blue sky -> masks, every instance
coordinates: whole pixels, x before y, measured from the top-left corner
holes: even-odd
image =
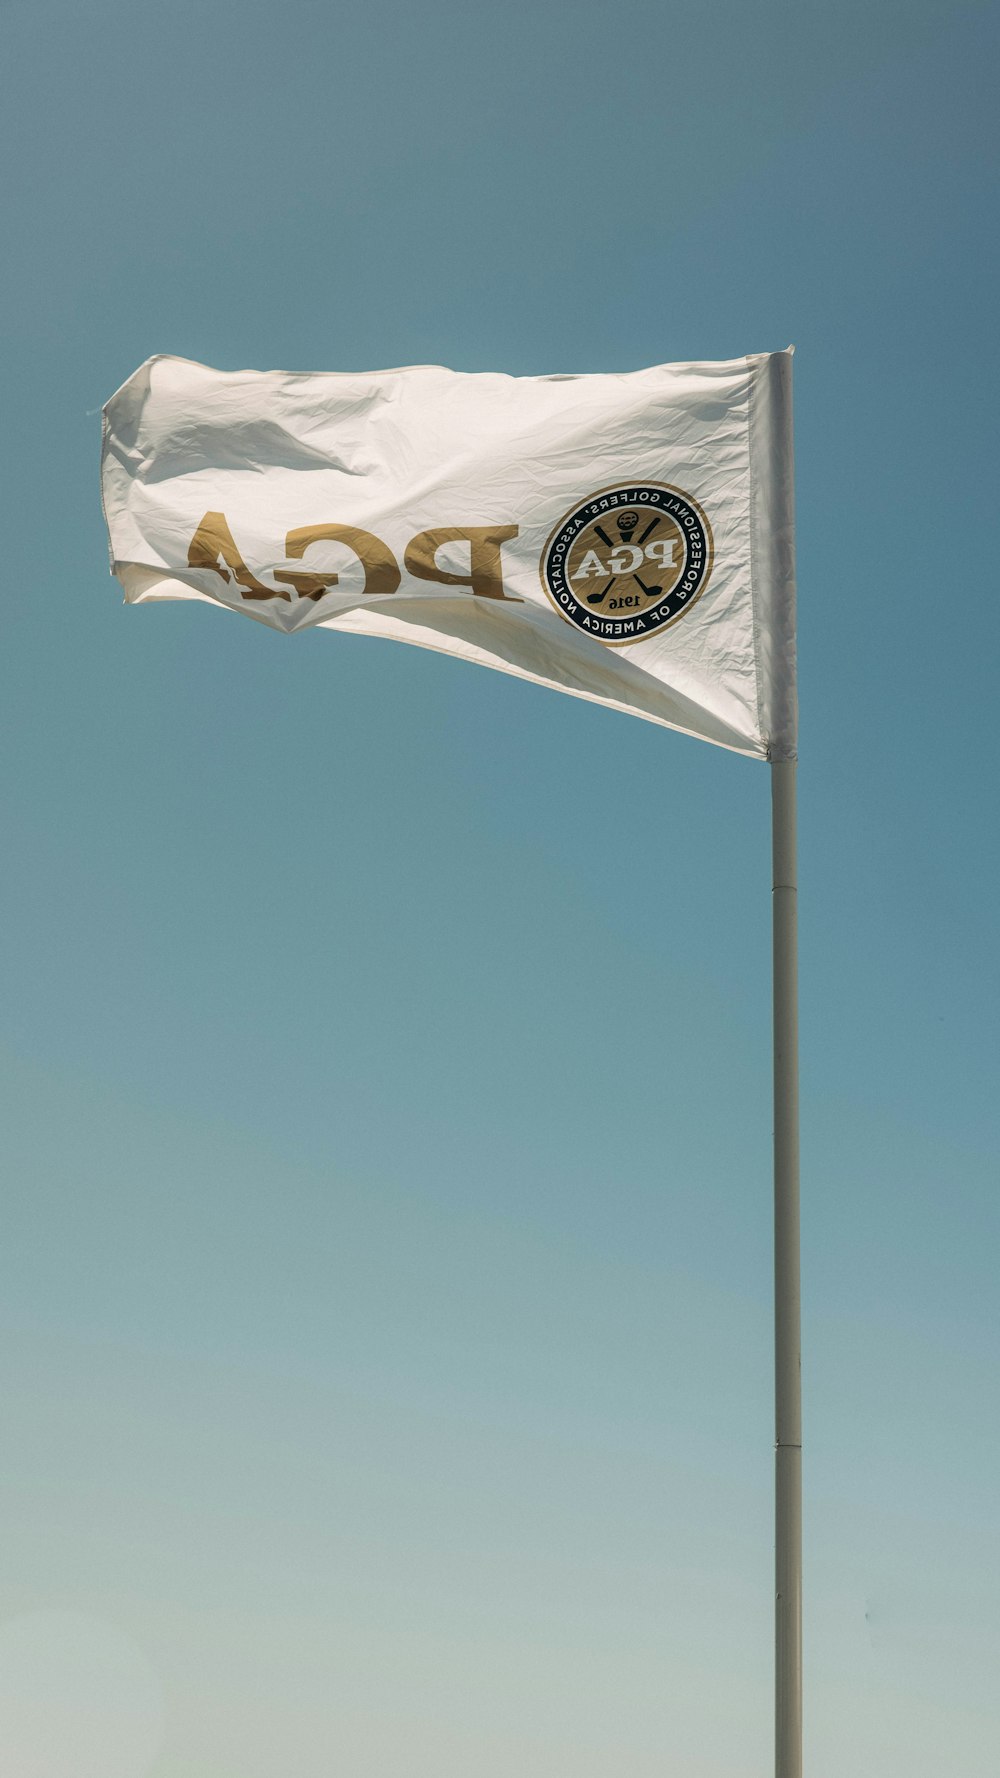
[[[1000,1763],[997,1481],[996,752],[996,6],[581,5],[47,4],[4,6],[5,597],[2,1340],[5,1459],[0,1476],[0,1755],[21,1778],[463,1778],[757,1778],[771,1763],[771,1433],[768,771],[757,763],[436,655],[317,631],[288,639],[199,605],[124,609],[109,574],[97,482],[100,405],[145,356],[168,351],[226,368],[361,369],[426,361],[532,375],[795,347],[800,611],[807,1768],[811,1778],[994,1778]]]

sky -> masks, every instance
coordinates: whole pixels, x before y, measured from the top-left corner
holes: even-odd
[[[225,368],[347,370],[422,363],[524,374],[621,369],[795,347],[799,591],[806,1769],[811,1778],[994,1778],[1000,1767],[997,1034],[996,123],[997,6],[907,3],[504,4],[7,0],[0,10],[4,357],[2,1011],[0,1770],[19,1778],[755,1778],[772,1766],[772,1476],[769,781],[766,766],[594,706],[424,651],[316,630],[288,638],[196,603],[125,608],[109,572],[98,486],[101,405],[146,356],[168,352]]]

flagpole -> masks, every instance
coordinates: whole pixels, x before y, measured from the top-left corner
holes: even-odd
[[[801,1496],[800,1263],[799,1202],[796,769],[795,760],[772,761],[774,1137],[774,1251],[776,1451],[775,1498],[776,1605],[775,1610],[775,1778],[802,1778]]]

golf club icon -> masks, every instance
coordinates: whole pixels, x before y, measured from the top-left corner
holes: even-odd
[[[639,514],[628,511],[619,516],[616,521],[623,545],[630,545],[634,533],[639,521]],[[632,577],[647,597],[658,597],[663,589],[658,585],[646,585],[637,573],[633,572]],[[639,541],[641,545],[659,520],[654,518],[653,525],[647,527]]]
[[[617,516],[615,522],[622,545],[629,546],[639,522],[639,514],[631,511],[625,511]],[[602,604],[617,577],[614,573],[603,589],[587,596],[587,602],[592,605]],[[662,594],[662,586],[646,584],[634,571],[632,577],[647,597],[656,598]],[[660,522],[657,514],[644,530],[636,547],[640,547]],[[595,530],[608,547],[612,547],[612,541],[600,525],[596,525]]]

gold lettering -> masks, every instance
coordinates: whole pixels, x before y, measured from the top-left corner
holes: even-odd
[[[394,555],[378,537],[366,530],[350,526],[333,524],[301,527],[288,532],[285,543],[286,555],[300,560],[311,543],[325,540],[343,543],[359,557],[365,570],[364,594],[371,597],[385,597],[395,593],[400,583],[401,574]],[[328,588],[337,584],[339,577],[335,571],[317,572],[287,570],[276,574],[275,578],[292,585],[299,596],[319,600]]]
[[[204,516],[191,541],[188,553],[188,564],[191,568],[212,570],[227,583],[232,579],[241,587],[243,599],[256,600],[279,598],[290,602],[291,594],[265,585],[255,578],[244,562],[235,543],[224,514],[220,512],[208,512]],[[225,569],[219,565],[219,557],[226,563]]]
[[[484,527],[443,527],[422,532],[411,541],[404,554],[404,566],[417,578],[452,586],[469,586],[475,596],[521,603],[504,591],[502,576],[501,544],[518,536],[518,526],[488,526]],[[439,567],[436,560],[438,549],[453,541],[469,542],[470,561],[468,574],[457,574]]]

